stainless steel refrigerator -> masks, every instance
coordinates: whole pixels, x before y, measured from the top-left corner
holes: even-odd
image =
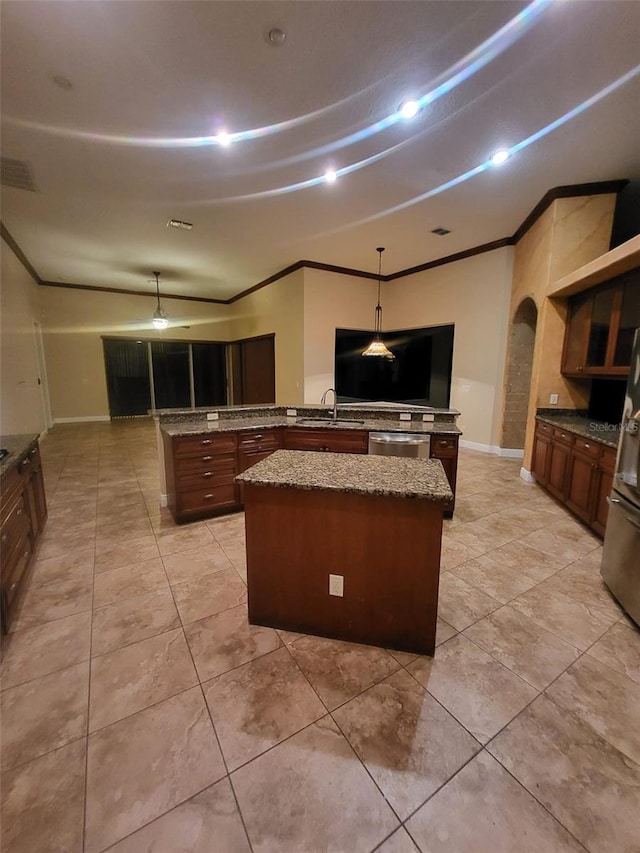
[[[609,502],[609,511],[605,535],[601,571],[602,577],[613,594],[631,618],[640,625],[640,389],[640,328],[635,335],[631,365],[624,406],[613,487]]]

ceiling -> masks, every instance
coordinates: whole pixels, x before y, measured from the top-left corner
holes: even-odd
[[[2,156],[28,163],[36,191],[3,187],[2,222],[42,280],[153,292],[151,270],[160,270],[165,294],[227,299],[301,259],[376,272],[376,246],[386,246],[382,271],[388,274],[512,235],[547,190],[560,185],[640,177],[640,3],[614,0],[537,0],[533,3],[407,0],[290,2],[74,0],[2,0]],[[398,119],[397,109],[408,97],[423,97],[427,103],[412,120]],[[517,148],[502,166],[487,165],[495,150]],[[166,227],[170,218],[193,223],[192,231]],[[275,28],[285,32],[284,42],[272,44],[267,33]],[[339,172],[334,184],[322,180],[328,168]],[[451,231],[443,237],[430,233],[440,225]],[[496,38],[491,38],[522,12],[521,17]]]

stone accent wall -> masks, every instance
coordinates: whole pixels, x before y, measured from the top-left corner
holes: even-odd
[[[501,445],[504,449],[523,449],[525,441],[537,320],[537,310],[532,299],[525,299],[518,308],[511,327],[509,338],[506,388]]]

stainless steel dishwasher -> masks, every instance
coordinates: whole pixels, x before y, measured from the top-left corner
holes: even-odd
[[[428,459],[430,455],[430,436],[422,434],[381,432],[381,433],[369,433],[368,453],[372,455],[397,456],[403,457],[424,458]]]

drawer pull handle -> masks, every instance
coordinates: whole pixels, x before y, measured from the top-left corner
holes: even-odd
[[[2,542],[6,542],[8,537],[8,534],[4,533],[6,534],[2,534],[1,539]]]
[[[209,500],[214,498],[214,495],[211,493],[207,494],[204,497],[205,500]]]
[[[213,474],[213,472],[206,472],[201,475],[205,478],[211,477]]]
[[[202,446],[203,445],[208,445],[212,443],[210,439],[205,439],[201,441]]]
[[[23,510],[22,508],[18,508],[16,512],[16,515],[19,516],[22,514]]]
[[[212,456],[203,456],[202,459],[202,461],[210,461],[212,458]]]
[[[10,585],[10,587],[9,590],[12,591],[16,588],[17,584],[17,581]]]
[[[37,453],[37,448],[35,448],[31,450],[30,455],[33,456]]]

